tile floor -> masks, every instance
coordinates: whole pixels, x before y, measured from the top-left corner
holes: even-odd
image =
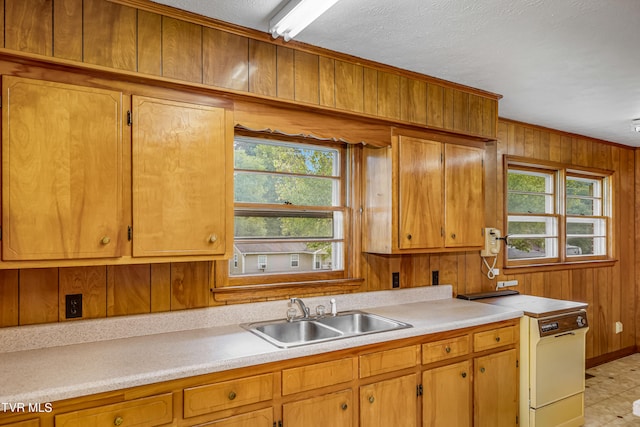
[[[588,369],[587,373],[585,397],[585,427],[616,426],[640,426],[640,417],[633,416],[633,402],[640,399],[640,352],[620,359]]]

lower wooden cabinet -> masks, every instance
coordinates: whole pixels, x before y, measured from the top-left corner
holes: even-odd
[[[476,358],[474,362],[474,418],[476,427],[511,427],[517,424],[518,405],[517,371],[515,367],[517,363],[517,355],[516,348]]]
[[[222,419],[199,424],[193,427],[203,427],[207,426],[214,427],[273,427],[274,423],[273,411],[272,407],[260,410],[254,411]]]
[[[351,427],[353,424],[353,414],[354,408],[352,394],[352,390],[345,390],[339,392],[323,395],[289,403],[283,404],[283,425],[289,427],[325,427],[329,426],[336,427]]]
[[[412,374],[367,385],[360,388],[360,426],[364,427],[385,426],[390,426],[394,425],[406,427],[418,426],[416,417],[417,411],[417,383],[415,374]]]
[[[466,360],[456,363],[424,371],[422,376],[423,394],[422,427],[454,426],[461,427],[472,427],[472,380],[471,361]]]

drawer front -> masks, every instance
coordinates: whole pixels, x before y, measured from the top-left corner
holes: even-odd
[[[2,427],[39,427],[40,425],[40,420],[38,419],[30,419],[32,420],[22,421],[6,424],[2,424],[1,423]]]
[[[267,374],[189,388],[184,390],[184,417],[186,418],[255,403],[271,400],[273,396],[273,374]]]
[[[414,345],[391,350],[387,350],[360,356],[360,377],[363,378],[407,368],[415,367],[419,362],[420,346]]]
[[[282,394],[287,395],[300,392],[342,383],[350,381],[354,379],[354,359],[352,358],[338,360],[283,370],[282,375]]]
[[[514,344],[517,339],[517,326],[510,326],[482,332],[474,333],[474,351],[478,352],[507,345]]]
[[[55,427],[113,426],[125,427],[140,426],[155,426],[172,422],[173,416],[173,401],[171,393],[109,405],[67,413],[55,416]]]
[[[424,344],[422,346],[422,363],[427,364],[460,356],[470,353],[470,338],[468,334],[463,336],[457,337]]]
[[[273,418],[273,408],[267,408],[261,410],[255,411],[218,420],[200,424],[193,427],[203,427],[207,426],[216,427],[273,427],[274,423]]]

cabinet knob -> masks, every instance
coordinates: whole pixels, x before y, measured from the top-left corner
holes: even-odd
[[[229,400],[234,400],[236,397],[237,396],[235,392],[233,391],[231,391],[228,396]]]
[[[411,240],[412,239],[412,235],[411,234],[407,234],[407,240]]]
[[[123,417],[119,416],[118,416],[114,419],[113,423],[115,426],[119,426],[123,424],[124,420]]]
[[[446,354],[447,353],[450,353],[451,351],[451,349],[448,345],[445,349]]]
[[[480,370],[481,373],[485,373],[485,368],[483,367],[481,367]]]
[[[347,403],[342,403],[341,408],[343,410],[347,410],[348,408],[348,407]]]
[[[208,242],[211,243],[215,243],[217,240],[217,235],[215,234],[211,234],[209,237]]]
[[[466,372],[462,372],[461,375],[462,378],[466,378],[467,374]]]
[[[500,342],[500,337],[499,336],[495,338],[496,343],[497,342]]]
[[[452,233],[451,236],[452,239],[455,239],[456,238],[456,234],[454,233]]]
[[[375,399],[373,396],[370,396],[368,399],[368,400],[370,403],[374,403]]]
[[[109,244],[111,240],[108,236],[104,236],[101,240],[100,243],[103,245],[107,245]]]

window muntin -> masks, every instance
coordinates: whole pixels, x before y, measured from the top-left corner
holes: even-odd
[[[341,147],[321,144],[302,143],[236,136],[234,143],[234,195],[235,207],[234,240],[235,252],[245,259],[250,257],[269,256],[269,267],[264,269],[252,269],[249,262],[242,263],[243,270],[229,268],[229,276],[236,276],[334,272],[344,271],[345,259],[344,243],[346,223],[345,213],[344,151]]]
[[[507,266],[538,264],[560,263],[610,258],[609,248],[610,244],[610,218],[609,173],[565,168],[559,165],[536,165],[519,160],[512,163],[507,162],[506,179],[507,257]]]

